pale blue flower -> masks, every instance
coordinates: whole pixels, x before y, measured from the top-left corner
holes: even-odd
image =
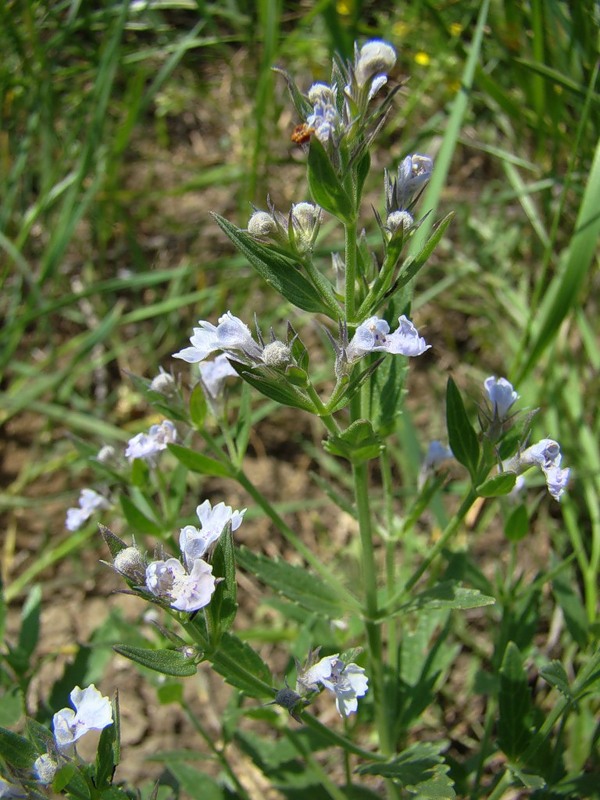
[[[198,363],[204,360],[214,353],[220,351],[235,353],[240,352],[255,360],[260,360],[262,349],[254,340],[247,325],[228,311],[219,318],[217,326],[205,321],[199,321],[199,327],[193,329],[193,334],[190,340],[192,346],[175,353],[173,357],[181,359],[189,363]]]
[[[494,419],[504,421],[507,417],[510,409],[514,403],[518,400],[519,396],[509,381],[503,377],[497,378],[493,375],[484,380],[484,387],[493,409]]]
[[[178,559],[170,558],[165,561],[156,561],[149,564],[146,570],[146,584],[151,593],[160,598],[165,600],[175,609],[191,613],[205,607],[210,601],[216,586],[216,581],[212,573],[212,566],[199,558],[193,561],[189,573]]]
[[[138,458],[146,460],[153,464],[156,456],[167,448],[168,444],[176,442],[177,436],[175,425],[170,420],[165,420],[159,424],[152,425],[147,433],[140,433],[130,439],[125,452],[126,457],[131,460]]]
[[[561,469],[562,455],[559,444],[554,440],[545,438],[509,459],[503,462],[503,470],[515,472],[519,474],[534,466],[539,467],[544,474],[548,490],[554,499],[559,500],[567,487],[571,472],[569,468]]]
[[[386,212],[387,216],[397,211],[408,210],[414,196],[430,179],[433,168],[433,161],[429,156],[418,154],[412,154],[405,157],[398,167],[396,176],[393,180],[387,170],[384,173],[384,190],[386,202]]]
[[[298,688],[311,691],[317,690],[319,683],[328,690],[335,694],[337,711],[344,717],[356,712],[358,707],[357,698],[365,695],[368,689],[368,681],[363,668],[353,663],[345,664],[339,657],[339,653],[324,658],[298,675]]]
[[[226,527],[230,526],[231,532],[235,531],[241,526],[246,509],[235,510],[221,502],[212,507],[208,499],[196,507],[196,511],[200,524],[200,528],[190,525],[181,529],[179,542],[181,551],[185,561],[188,566],[193,563],[195,559],[201,558],[220,537]]]
[[[228,358],[225,354],[221,354],[213,360],[201,362],[199,367],[202,385],[213,400],[217,400],[222,393],[225,382],[228,377],[238,377],[238,374],[232,366]]]
[[[70,693],[71,704],[75,710],[66,707],[53,715],[53,728],[55,740],[59,751],[67,751],[84,735],[91,730],[102,730],[112,723],[112,708],[109,698],[103,696],[93,684],[82,690],[78,685]]]
[[[399,325],[395,332],[390,334],[390,326],[386,321],[374,316],[359,325],[353,338],[346,349],[346,358],[351,363],[370,352],[387,352],[391,354],[399,354],[412,357],[420,355],[430,348],[424,338],[420,337],[417,330],[413,324],[406,316],[402,315],[398,319]]]
[[[80,507],[74,508],[69,508],[66,513],[65,527],[70,531],[77,531],[90,518],[95,511],[109,508],[110,504],[104,497],[92,489],[86,488],[81,491],[78,502]]]
[[[24,798],[28,796],[24,788],[15,784],[11,783],[0,777],[0,798]]]

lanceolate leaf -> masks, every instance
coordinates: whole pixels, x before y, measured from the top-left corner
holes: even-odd
[[[333,319],[338,319],[340,315],[340,309],[331,306],[323,299],[312,285],[297,269],[293,260],[269,249],[264,245],[258,242],[249,234],[241,230],[224,218],[216,214],[215,219],[221,228],[263,279],[290,302],[303,310],[325,314]]]
[[[475,589],[465,588],[459,585],[454,580],[447,580],[439,583],[433,587],[417,595],[397,608],[392,613],[404,612],[414,610],[445,608],[462,610],[481,607],[494,604],[496,602],[494,597],[486,595]]]
[[[229,684],[243,691],[250,696],[260,698],[275,696],[275,691],[272,687],[272,677],[269,669],[252,647],[235,636],[226,632],[221,639],[217,651],[207,656],[212,663],[215,670],[220,673]]]
[[[449,768],[444,762],[443,757],[440,752],[440,745],[424,742],[413,745],[391,760],[384,763],[376,763],[360,767],[357,771],[361,774],[378,775],[393,779],[406,789],[416,793],[419,798],[435,798],[439,800],[453,800],[456,796],[453,787],[453,783],[447,774]]]
[[[314,136],[311,141],[308,158],[308,180],[311,193],[315,202],[324,209],[344,222],[352,222],[354,217],[354,209],[353,202],[347,193],[340,178],[336,173],[322,143]]]
[[[168,448],[178,460],[192,472],[218,477],[232,477],[233,471],[229,465],[183,446],[169,443]]]
[[[207,610],[207,618],[211,635],[215,642],[219,640],[222,633],[230,629],[237,613],[237,587],[235,571],[235,554],[231,530],[226,530],[221,536],[215,548],[212,559],[213,573],[214,577],[222,579],[217,585],[209,606]]]
[[[159,650],[122,645],[115,645],[113,649],[121,655],[145,667],[165,675],[180,677],[195,675],[197,671],[197,665],[195,660],[176,650]]]
[[[271,377],[272,371],[265,370],[264,374],[232,361],[232,365],[242,379],[266,396],[281,404],[304,410],[313,413],[317,412],[311,400],[299,389],[290,382],[286,376],[275,374]]]
[[[446,403],[446,411],[449,445],[457,461],[467,468],[474,480],[479,458],[479,445],[477,435],[467,416],[461,396],[453,380],[449,378],[447,386]]]
[[[307,610],[335,618],[341,615],[347,610],[337,594],[331,587],[302,567],[293,566],[285,562],[272,559],[254,553],[243,546],[237,551],[236,556],[239,565],[253,574],[273,589],[292,601],[298,604]]]
[[[500,670],[499,715],[498,735],[500,747],[509,758],[517,759],[525,750],[531,738],[531,720],[532,706],[526,671],[523,666],[522,657],[518,648],[513,642],[509,642],[506,649]]]
[[[503,496],[509,494],[515,486],[516,478],[516,473],[506,473],[498,474],[476,487],[477,494],[482,497],[490,497]]]

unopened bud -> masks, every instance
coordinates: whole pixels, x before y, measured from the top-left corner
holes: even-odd
[[[152,380],[150,384],[150,389],[166,397],[172,396],[176,391],[176,383],[174,378],[168,373],[162,372]]]
[[[265,346],[262,355],[263,362],[268,366],[278,368],[286,366],[290,362],[291,354],[290,348],[282,342],[278,340]]]
[[[254,236],[261,236],[265,237],[274,233],[276,229],[276,223],[272,216],[268,213],[263,211],[256,211],[251,217],[248,223],[248,232]]]
[[[116,453],[115,448],[110,445],[106,445],[101,448],[96,457],[97,461],[103,464],[108,465],[114,462],[116,458]]]
[[[385,42],[378,40],[373,40],[365,44],[361,49],[358,56],[355,67],[355,74],[357,83],[359,87],[364,86],[370,78],[380,73],[387,73],[392,69],[396,61],[396,51],[392,46]]]
[[[44,785],[49,785],[53,780],[58,768],[57,762],[53,759],[49,753],[45,753],[37,758],[33,764],[32,770],[37,782]]]
[[[141,552],[135,547],[131,546],[119,551],[114,558],[113,565],[115,570],[138,585],[142,585],[145,583],[146,571],[146,562]]]
[[[406,233],[410,230],[414,224],[414,219],[410,213],[406,211],[394,211],[387,218],[386,225],[392,234],[401,229]]]

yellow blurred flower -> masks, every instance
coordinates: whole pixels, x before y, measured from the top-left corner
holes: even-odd
[[[349,16],[352,12],[352,4],[344,0],[339,0],[336,4],[336,9],[338,14],[342,16]]]
[[[418,51],[414,57],[414,61],[421,66],[427,66],[431,63],[431,59],[428,53],[422,51]]]
[[[461,23],[455,22],[451,23],[449,27],[449,31],[452,36],[458,36],[462,33],[463,29],[463,25]]]

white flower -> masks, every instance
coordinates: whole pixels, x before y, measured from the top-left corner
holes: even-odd
[[[45,785],[51,784],[59,766],[49,753],[45,753],[36,759],[32,767],[33,773],[35,778],[38,783]]]
[[[109,508],[110,504],[104,497],[92,489],[86,488],[81,491],[78,502],[79,502],[79,508],[69,508],[67,511],[65,525],[69,531],[76,531],[89,519],[96,510]]]
[[[172,375],[166,372],[161,367],[159,373],[159,374],[154,377],[149,386],[150,390],[154,391],[166,397],[172,397],[177,391],[177,385]]]
[[[370,78],[377,75],[376,80],[380,83],[379,88],[381,88],[381,78],[392,69],[396,61],[396,51],[391,45],[383,41],[377,40],[373,40],[366,43],[360,50],[355,60],[355,75],[358,86],[362,87],[368,82]]]
[[[327,689],[336,695],[336,707],[341,716],[346,716],[357,711],[358,704],[357,698],[365,695],[368,689],[368,680],[365,675],[365,670],[354,663],[345,664],[339,657],[339,653],[324,658],[304,672],[299,674],[298,679],[299,689],[316,690],[319,683]]]
[[[309,100],[313,105],[313,113],[307,117],[307,125],[315,130],[315,135],[322,144],[326,144],[330,138],[335,140],[344,128],[344,122],[337,108],[336,101],[337,90],[335,86],[331,87],[324,84],[314,84],[310,89],[308,94]]]
[[[494,418],[502,421],[507,418],[509,410],[519,397],[518,393],[514,389],[511,383],[506,379],[502,377],[498,378],[491,376],[484,380],[484,387],[494,412]]]
[[[177,434],[175,426],[170,420],[165,420],[159,424],[152,425],[147,433],[140,433],[129,440],[125,452],[125,456],[131,460],[138,458],[145,459],[152,463],[157,455],[162,451],[166,449],[168,444],[176,442]]]
[[[193,329],[193,334],[190,340],[192,346],[175,353],[173,357],[181,359],[189,363],[198,363],[204,360],[213,353],[221,350],[227,352],[241,352],[253,359],[260,360],[262,350],[252,337],[250,330],[247,325],[228,311],[219,318],[217,326],[205,321],[199,321],[199,327]]]
[[[353,362],[367,353],[380,351],[408,356],[419,356],[431,347],[419,336],[418,331],[406,316],[402,315],[398,318],[399,326],[395,333],[389,334],[390,326],[386,321],[374,316],[359,325],[352,340],[348,346],[346,353],[349,362]]]
[[[54,714],[53,721],[54,736],[59,751],[66,751],[80,738],[91,730],[101,730],[112,723],[112,708],[109,698],[102,695],[93,684],[83,690],[78,686],[74,688],[70,694],[70,699],[75,711],[69,708],[65,708]]]
[[[212,566],[199,558],[194,560],[189,573],[178,559],[170,558],[166,561],[156,561],[148,565],[146,572],[146,586],[156,596],[167,600],[174,609],[187,612],[194,612],[204,607],[209,603],[216,586],[216,581],[212,574]]]
[[[225,381],[229,377],[238,377],[238,374],[231,365],[229,360],[225,354],[221,354],[214,359],[215,360],[202,362],[199,367],[202,385],[212,400],[217,400],[221,395]]]
[[[210,501],[206,500],[197,507],[196,511],[200,524],[200,528],[189,525],[181,529],[179,542],[181,551],[185,562],[188,567],[197,559],[202,558],[212,544],[217,541],[227,526],[230,525],[232,531],[236,531],[242,523],[246,509],[235,510],[221,502],[212,509]]]
[[[539,467],[544,474],[548,490],[552,497],[558,501],[567,487],[571,472],[569,468],[561,470],[562,455],[559,444],[554,440],[546,438],[541,440],[515,456],[503,462],[502,467],[504,471],[512,471],[519,474],[534,466]]]

